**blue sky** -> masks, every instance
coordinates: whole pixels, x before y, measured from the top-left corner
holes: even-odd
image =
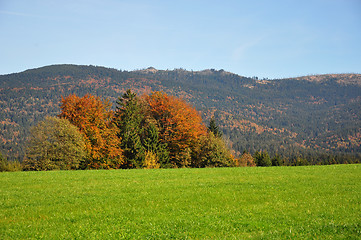
[[[6,74],[47,65],[65,63],[103,66],[125,70],[143,69],[152,66],[158,69],[166,69],[183,68],[188,70],[223,69],[244,76],[254,76],[272,78],[293,77],[312,74],[339,73],[361,73],[361,0],[243,0],[235,1],[221,0],[217,1],[189,0],[180,1],[102,0],[0,0],[0,74]]]

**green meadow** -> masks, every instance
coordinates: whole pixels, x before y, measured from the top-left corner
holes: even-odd
[[[0,239],[248,239],[361,239],[361,165],[333,165],[327,166],[248,168],[169,169],[145,170],[111,170],[24,172],[5,172],[0,174]]]

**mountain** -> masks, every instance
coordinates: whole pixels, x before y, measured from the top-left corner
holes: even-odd
[[[181,97],[194,105],[202,114],[206,123],[214,116],[228,143],[235,151],[236,156],[245,150],[252,153],[259,150],[267,150],[271,155],[278,154],[285,157],[306,156],[317,154],[325,154],[361,156],[361,74],[331,74],[272,80],[243,77],[223,70],[188,71],[183,69],[159,70],[151,67],[146,69],[134,71],[125,71],[95,66],[61,65],[54,65],[0,76],[0,151],[11,159],[23,159],[26,140],[30,127],[48,115],[55,115],[59,113],[59,104],[61,97],[74,93],[80,96],[90,93],[108,99],[113,103],[129,88],[140,94],[161,91]]]

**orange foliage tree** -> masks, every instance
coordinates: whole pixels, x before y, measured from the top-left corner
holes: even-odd
[[[79,128],[80,132],[84,134],[86,141],[86,145],[89,155],[85,168],[119,168],[123,163],[123,156],[122,151],[120,148],[120,140],[117,135],[117,128],[112,124],[113,113],[110,109],[110,105],[108,101],[102,101],[99,97],[93,96],[88,94],[82,97],[79,97],[73,94],[65,98],[62,97],[61,104],[61,113],[58,117],[68,119],[71,123]]]
[[[185,167],[191,165],[191,150],[194,144],[198,141],[199,137],[207,134],[206,128],[202,122],[202,118],[195,108],[181,99],[173,96],[169,96],[162,92],[155,92],[150,95],[144,97],[148,104],[151,117],[155,119],[158,125],[159,130],[160,140],[168,146],[170,152],[169,156],[171,164],[175,167]]]
[[[242,167],[255,167],[256,165],[256,163],[255,163],[253,158],[252,155],[245,151],[242,155],[240,159],[237,159],[237,161],[236,165]]]

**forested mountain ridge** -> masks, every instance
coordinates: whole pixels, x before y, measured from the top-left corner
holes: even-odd
[[[107,98],[113,103],[128,89],[132,89],[139,94],[160,91],[182,97],[194,105],[203,115],[205,122],[214,116],[232,148],[239,154],[246,150],[252,152],[259,150],[266,150],[271,154],[277,153],[286,157],[311,154],[315,151],[336,154],[348,154],[360,156],[361,152],[361,74],[338,74],[318,75],[286,79],[264,80],[244,77],[221,70],[187,71],[183,69],[167,70],[159,70],[152,68],[134,71],[122,71],[103,67],[68,65],[54,65],[0,76],[0,150],[11,159],[22,159],[24,152],[24,144],[29,128],[47,115],[55,115],[59,113],[59,104],[61,97],[73,93],[82,96],[88,93]]]

